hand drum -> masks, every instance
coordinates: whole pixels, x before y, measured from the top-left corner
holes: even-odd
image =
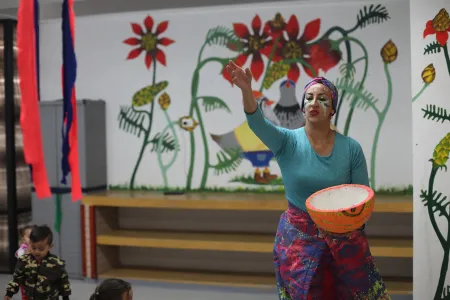
[[[319,228],[332,233],[347,233],[356,230],[365,224],[368,220],[373,212],[375,200],[375,194],[372,189],[364,185],[348,184],[334,186],[319,191],[310,196],[306,202],[306,208],[312,219]]]

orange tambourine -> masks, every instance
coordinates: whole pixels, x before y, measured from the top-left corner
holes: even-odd
[[[344,185],[333,186],[319,191],[310,196],[306,201],[306,207],[311,218],[319,228],[332,233],[347,233],[356,230],[365,224],[368,220],[373,212],[375,201],[375,193],[371,188],[363,185],[351,184],[342,184]]]

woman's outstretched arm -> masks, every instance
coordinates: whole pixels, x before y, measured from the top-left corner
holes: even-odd
[[[252,90],[242,90],[243,98],[244,111],[250,128],[261,141],[276,155],[280,154],[285,148],[291,134],[292,134],[290,130],[277,126],[265,118],[255,99]]]
[[[230,61],[226,67],[232,79],[233,84],[239,87],[242,91],[244,111],[245,111],[249,126],[258,138],[276,155],[280,154],[284,149],[292,132],[289,130],[275,125],[265,118],[260,109],[254,97],[251,85],[252,80],[252,76],[251,72],[248,68],[244,71],[241,67],[237,66],[234,62]]]

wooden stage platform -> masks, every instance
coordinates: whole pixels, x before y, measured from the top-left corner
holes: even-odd
[[[170,282],[207,285],[274,288],[275,284],[272,263],[272,251],[274,236],[280,214],[287,208],[287,202],[282,194],[216,193],[196,193],[166,196],[161,193],[151,192],[137,192],[110,191],[86,195],[83,200],[82,211],[83,237],[83,272],[87,278],[98,278],[115,277],[162,282]],[[413,204],[411,196],[383,196],[376,197],[375,211],[367,226],[371,250],[379,268],[392,294],[412,294],[412,218]]]

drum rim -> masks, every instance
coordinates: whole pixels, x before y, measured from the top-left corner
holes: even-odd
[[[344,210],[347,210],[363,206],[364,205],[375,198],[375,194],[374,190],[369,187],[365,185],[357,184],[340,184],[342,185],[337,185],[333,186],[317,191],[307,198],[306,203],[306,208],[315,212],[326,213],[333,213],[340,212]],[[363,189],[367,191],[368,192],[368,196],[362,201],[347,208],[343,209],[319,209],[312,205],[311,202],[314,197],[330,190],[340,189],[347,187],[355,187]]]

